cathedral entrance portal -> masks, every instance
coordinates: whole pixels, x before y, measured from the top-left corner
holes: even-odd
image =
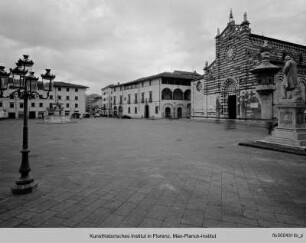
[[[231,78],[228,78],[224,81],[223,86],[221,92],[222,100],[222,104],[224,112],[224,116],[230,119],[236,119],[237,117],[237,95],[238,91],[237,82],[234,78],[230,77]]]
[[[228,118],[230,119],[234,119],[238,118],[235,116],[237,116],[236,107],[236,95],[229,95],[228,98]]]

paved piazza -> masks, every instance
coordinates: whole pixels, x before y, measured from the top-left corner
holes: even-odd
[[[130,227],[149,228],[162,227],[250,227],[306,227],[306,160],[303,156],[239,146],[237,142],[261,138],[267,135],[267,130],[260,127],[240,126],[230,130],[227,124],[186,120],[122,120],[107,118],[82,119],[74,124],[38,124],[35,120],[30,120],[30,161],[32,169],[31,175],[39,182],[38,190],[32,194],[17,196],[11,195],[10,188],[18,174],[21,155],[19,151],[21,147],[22,120],[0,120],[0,227]]]

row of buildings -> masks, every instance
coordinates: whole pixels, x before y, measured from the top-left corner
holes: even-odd
[[[48,99],[37,99],[29,100],[29,112],[28,116],[32,119],[38,118],[42,118],[49,115],[53,115],[54,111],[54,107],[60,107],[60,115],[67,116],[77,118],[82,117],[85,113],[85,93],[88,87],[81,85],[74,84],[63,82],[54,82],[53,89],[49,94]],[[23,100],[13,96],[6,98],[0,98],[0,118],[21,118],[24,116],[23,111]],[[11,83],[9,89],[5,91],[5,94],[11,94],[14,90]],[[47,92],[39,90],[39,94],[46,98]]]
[[[298,84],[301,89],[304,100],[306,87],[306,46],[296,44],[252,33],[250,27],[250,23],[245,12],[241,23],[236,24],[231,10],[228,23],[222,31],[218,30],[215,39],[215,48],[216,52],[215,59],[210,64],[206,63],[203,75],[193,72],[175,71],[171,73],[166,72],[124,83],[113,84],[102,88],[101,113],[106,116],[128,116],[138,118],[165,118],[170,117],[174,118],[189,117],[194,118],[213,117],[237,119],[273,119],[277,117],[275,106],[280,98],[281,83],[283,76],[284,59],[288,55],[296,61],[298,69]],[[274,67],[274,72],[269,69],[262,69],[263,61]],[[262,53],[269,56],[267,60],[263,60]]]
[[[250,23],[245,12],[242,22],[237,25],[230,11],[229,21],[222,31],[218,30],[215,39],[215,48],[216,52],[215,59],[210,63],[206,63],[203,75],[193,72],[179,71],[165,72],[131,81],[109,85],[101,89],[101,95],[85,95],[86,86],[79,85],[62,82],[54,82],[54,88],[47,100],[39,99],[30,101],[29,118],[35,118],[53,114],[52,106],[60,104],[62,115],[77,117],[82,116],[87,112],[93,114],[98,111],[103,116],[113,116],[117,117],[128,116],[134,118],[183,118],[187,117],[194,118],[213,117],[237,119],[273,119],[277,117],[275,106],[280,98],[281,94],[281,82],[284,76],[283,68],[287,54],[297,63],[298,75],[298,83],[305,101],[306,85],[306,46],[296,44],[252,33],[250,27]],[[23,101],[13,97],[0,99],[0,117],[18,118],[23,116]],[[263,69],[264,63],[274,67]]]

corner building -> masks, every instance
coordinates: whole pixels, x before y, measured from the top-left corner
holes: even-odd
[[[108,86],[102,89],[102,111],[105,106],[105,111],[112,116],[121,116],[126,115],[135,118],[183,118],[190,117],[191,109],[191,94],[190,85],[191,81],[201,76],[195,72],[175,71],[173,72],[165,72],[155,75],[138,79],[130,82]]]
[[[216,56],[214,61],[209,66],[207,62],[204,71],[204,77],[194,80],[191,85],[192,101],[192,118],[217,117],[235,119],[239,118],[244,119],[273,119],[277,117],[277,110],[275,106],[278,102],[281,96],[281,84],[284,74],[283,75],[284,60],[287,55],[291,56],[297,64],[298,70],[298,85],[300,87],[305,101],[306,74],[306,46],[296,44],[264,36],[251,33],[250,24],[245,13],[241,24],[236,24],[231,11],[229,21],[223,32],[218,31],[216,38]],[[268,73],[261,77],[251,72],[262,63],[262,55],[263,49],[268,50],[269,57],[269,62],[279,69],[274,73]]]
[[[53,90],[49,94],[48,99],[37,99],[29,100],[28,117],[31,119],[42,118],[48,115],[54,115],[54,106],[59,105],[61,109],[60,114],[76,118],[82,117],[85,112],[85,93],[88,87],[81,85],[63,82],[54,82],[53,86]],[[23,110],[24,105],[23,100],[16,97],[12,97],[8,98],[0,98],[0,118],[5,118],[16,119],[24,117]],[[47,93],[46,91],[38,90],[38,93],[44,97],[46,97]],[[8,94],[13,92],[14,90],[10,82],[8,91],[6,91]]]

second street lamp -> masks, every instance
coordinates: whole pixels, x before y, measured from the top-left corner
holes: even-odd
[[[30,175],[31,170],[28,155],[30,151],[28,147],[28,100],[37,98],[42,99],[46,99],[49,97],[49,93],[52,89],[52,82],[55,77],[56,76],[51,74],[50,69],[46,69],[46,73],[42,75],[42,90],[47,91],[47,96],[45,97],[37,92],[38,90],[38,78],[34,76],[34,72],[30,70],[34,63],[32,60],[29,60],[29,55],[24,55],[23,59],[19,59],[14,69],[10,69],[12,75],[13,83],[13,91],[9,92],[9,84],[8,86],[9,73],[5,72],[5,68],[2,66],[0,66],[0,76],[1,80],[0,85],[0,97],[8,98],[8,97],[12,98],[16,97],[24,100],[23,110],[23,139],[22,148],[21,152],[22,156],[20,168],[19,167],[20,176],[12,187],[11,190],[13,194],[23,194],[32,192],[33,190],[37,188],[37,182]],[[3,95],[8,92],[7,96]],[[49,82],[44,82],[45,79]]]

